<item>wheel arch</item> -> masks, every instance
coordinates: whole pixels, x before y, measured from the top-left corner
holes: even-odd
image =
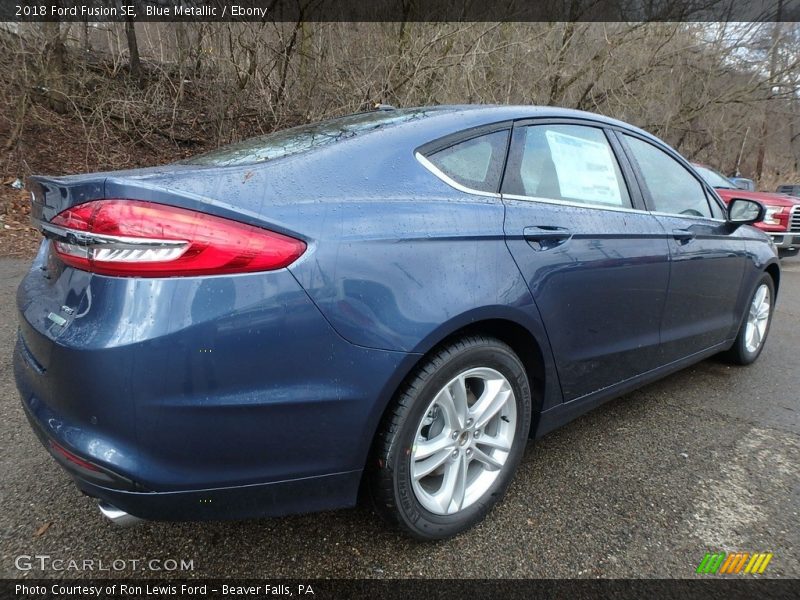
[[[523,312],[513,310],[511,314],[503,307],[498,311],[486,309],[468,313],[453,319],[430,334],[415,347],[412,355],[415,359],[405,363],[401,375],[388,384],[387,389],[381,396],[384,400],[380,409],[380,416],[371,428],[369,452],[364,462],[369,460],[374,440],[379,433],[386,416],[401,389],[424,361],[440,347],[466,335],[480,335],[496,338],[510,346],[523,363],[531,387],[532,401],[532,417],[529,435],[533,437],[539,422],[539,413],[550,404],[561,401],[559,384],[549,345],[544,329]]]
[[[531,387],[532,405],[531,422],[528,437],[534,438],[538,427],[542,410],[548,402],[560,401],[560,387],[550,353],[550,346],[542,329],[540,338],[527,326],[522,323],[523,319],[494,315],[475,320],[474,315],[463,324],[460,319],[450,322],[458,324],[440,328],[438,332],[427,337],[416,349],[415,360],[405,365],[404,372],[390,391],[382,395],[386,400],[380,411],[380,416],[372,428],[367,454],[364,458],[364,464],[359,495],[364,495],[365,483],[370,471],[370,461],[374,455],[375,443],[399,393],[421,364],[442,346],[467,335],[479,335],[496,338],[505,343],[515,352],[523,364]]]
[[[765,271],[768,274],[772,277],[774,286],[775,296],[777,298],[780,282],[780,268],[777,262],[772,262],[766,266]]]
[[[475,322],[457,329],[445,337],[432,347],[420,359],[417,364],[423,361],[432,352],[437,348],[467,335],[478,335],[496,338],[508,345],[520,359],[525,369],[530,384],[532,399],[532,414],[531,431],[535,431],[535,424],[536,416],[541,412],[546,390],[549,383],[546,371],[544,355],[541,345],[534,335],[526,327],[515,321],[504,318],[491,318]]]

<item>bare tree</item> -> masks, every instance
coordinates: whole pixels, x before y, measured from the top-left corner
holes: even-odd
[[[142,67],[139,52],[135,24],[132,17],[127,17],[125,23],[125,30],[127,41],[129,56],[130,76],[141,85],[143,77]]]
[[[766,185],[779,173],[797,172],[800,157],[800,28],[797,24],[729,23],[490,23],[418,23],[410,16],[401,23],[319,23],[302,21],[269,23],[92,24],[72,33],[71,24],[45,24],[37,28],[37,42],[20,51],[9,41],[0,57],[13,77],[7,92],[10,129],[37,113],[43,86],[51,90],[41,105],[60,108],[82,123],[86,154],[109,162],[131,160],[130,144],[143,148],[142,153],[192,151],[303,122],[368,108],[378,101],[400,106],[467,102],[549,104],[594,111],[632,122],[662,137],[690,157],[751,175],[759,172]],[[23,111],[16,102],[28,95]],[[416,2],[408,1],[407,10],[415,11]],[[127,67],[131,78],[118,77]]]

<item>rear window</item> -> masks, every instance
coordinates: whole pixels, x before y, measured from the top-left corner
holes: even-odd
[[[438,109],[428,107],[423,109],[406,109],[382,110],[355,114],[278,131],[267,135],[251,138],[204,153],[179,162],[181,164],[212,166],[225,166],[244,165],[266,161],[314,149],[385,127],[425,117]]]

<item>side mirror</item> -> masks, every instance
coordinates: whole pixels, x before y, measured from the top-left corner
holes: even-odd
[[[762,221],[765,215],[765,208],[760,202],[753,200],[737,198],[733,198],[728,205],[728,211],[727,218],[728,222],[737,225],[753,224]]]
[[[755,182],[750,179],[739,177],[730,178],[730,180],[736,187],[736,188],[748,191],[755,191]]]

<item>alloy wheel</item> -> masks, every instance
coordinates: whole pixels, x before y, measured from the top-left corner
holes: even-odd
[[[745,347],[748,352],[753,353],[759,349],[764,339],[769,321],[771,305],[771,296],[770,291],[767,285],[762,283],[755,292],[748,313],[745,334]]]
[[[517,417],[516,402],[511,384],[500,372],[489,368],[473,368],[461,373],[450,381],[435,395],[418,426],[410,458],[412,487],[417,500],[430,512],[441,515],[454,514],[473,504],[485,495],[502,471],[514,441]]]

